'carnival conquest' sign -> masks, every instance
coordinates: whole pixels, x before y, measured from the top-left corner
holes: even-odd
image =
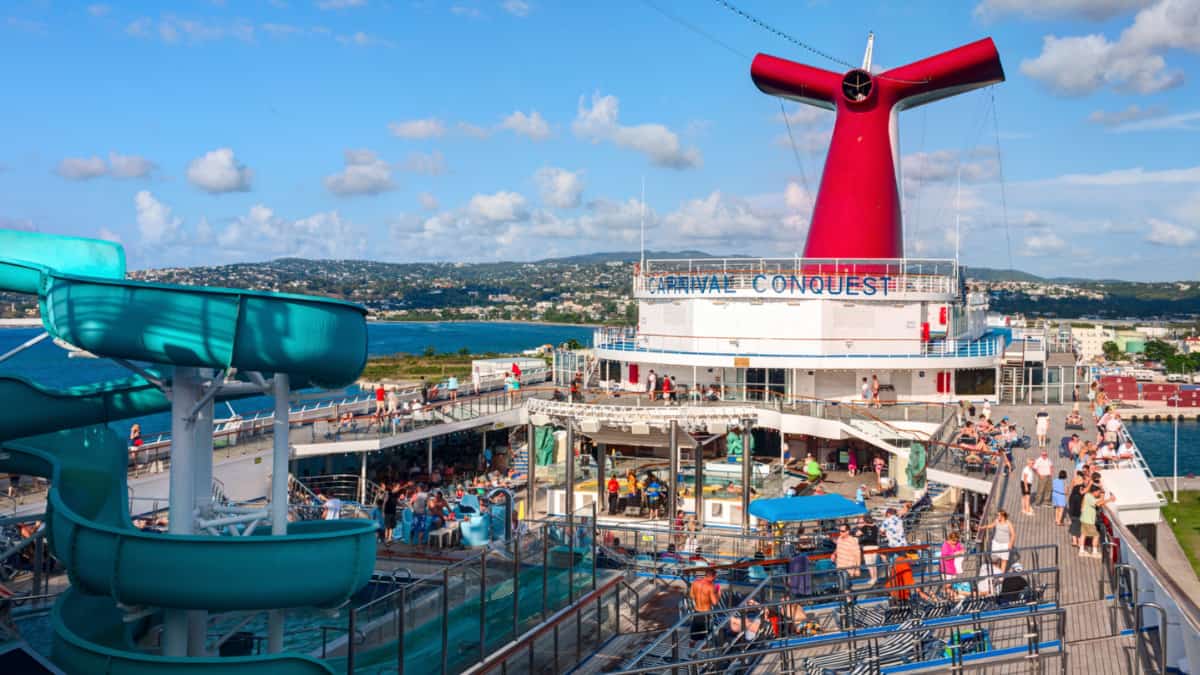
[[[835,275],[812,275],[758,274],[752,278],[750,286],[754,293],[785,295],[873,296],[877,294],[887,297],[892,276]],[[653,295],[688,295],[733,294],[738,290],[733,287],[735,277],[728,275],[714,275],[705,276],[683,275],[665,275],[649,280],[647,291]]]

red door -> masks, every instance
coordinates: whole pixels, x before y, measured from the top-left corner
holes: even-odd
[[[632,363],[628,365],[629,375],[629,381],[631,384],[635,384],[639,383],[639,367],[637,363]]]

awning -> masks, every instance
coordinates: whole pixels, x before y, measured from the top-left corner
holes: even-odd
[[[753,500],[750,505],[750,514],[760,519],[770,522],[800,522],[826,520],[853,517],[866,514],[868,510],[865,506],[839,495],[832,494],[797,497],[785,497]]]
[[[612,429],[603,429],[597,432],[579,432],[597,444],[665,448],[669,447],[669,432],[651,427],[648,434],[637,434],[627,431]],[[691,449],[695,447],[698,441],[688,433],[680,429],[677,436],[678,446],[682,449]],[[698,440],[702,444],[706,443],[713,437],[705,435]]]

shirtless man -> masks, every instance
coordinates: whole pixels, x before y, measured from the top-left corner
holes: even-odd
[[[689,593],[694,606],[694,611],[698,613],[712,611],[718,602],[718,594],[715,587],[716,571],[709,568],[702,577],[693,582]],[[695,641],[702,641],[707,637],[709,616],[693,616],[691,628],[691,638]]]

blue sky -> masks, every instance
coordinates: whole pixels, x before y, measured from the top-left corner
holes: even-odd
[[[786,102],[800,161],[793,154],[778,100],[758,92],[749,78],[749,60],[759,51],[833,70],[844,68],[749,23],[718,2],[671,0],[583,3],[536,1],[229,0],[156,3],[13,1],[0,8],[0,71],[7,94],[0,112],[0,225],[121,240],[135,268],[267,259],[281,256],[358,257],[398,261],[521,259],[638,247],[643,177],[648,247],[789,256],[801,250],[832,121],[831,114]],[[901,114],[907,249],[910,256],[953,257],[958,214],[964,263],[1044,273],[1146,279],[1195,279],[1200,273],[1200,0],[978,0],[974,2],[854,3],[737,1],[735,6],[843,61],[860,62],[868,29],[876,32],[875,64],[891,67],[989,35],[995,39],[1009,79],[1004,83]]]

